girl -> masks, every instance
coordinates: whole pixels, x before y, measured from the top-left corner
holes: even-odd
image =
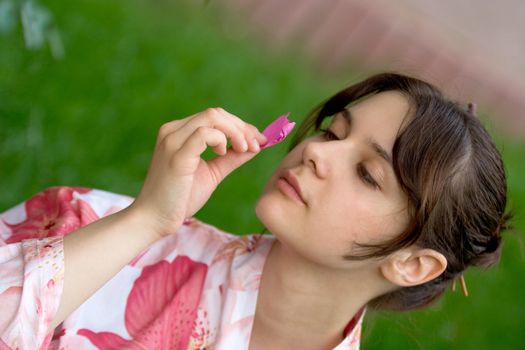
[[[145,183],[136,199],[97,190],[61,187],[48,189],[1,215],[0,278],[0,349],[311,349],[358,349],[362,321],[367,307],[403,310],[430,306],[470,266],[488,266],[499,260],[502,229],[506,226],[506,179],[500,155],[471,108],[467,110],[445,98],[434,86],[413,78],[396,74],[378,74],[343,90],[320,105],[300,126],[289,151],[272,175],[255,206],[256,215],[272,235],[255,234],[238,237],[193,218],[226,175],[257,155],[267,139],[253,126],[217,107],[161,126]],[[219,155],[208,162],[199,157],[209,145]],[[233,146],[226,148],[228,138]]]

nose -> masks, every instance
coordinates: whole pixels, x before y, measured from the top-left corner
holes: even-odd
[[[327,143],[311,141],[304,146],[303,153],[303,162],[305,166],[312,168],[317,177],[324,178],[328,175],[330,171],[330,167],[328,158],[328,152],[332,151],[333,154],[334,149],[329,150],[329,147],[326,147]]]

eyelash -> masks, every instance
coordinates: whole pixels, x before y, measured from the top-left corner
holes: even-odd
[[[380,187],[368,171],[365,166],[360,163],[357,167],[357,172],[358,174],[365,183],[366,184],[373,187],[375,189],[379,189]],[[331,130],[327,129],[320,128],[319,130],[322,132],[322,137],[327,140],[330,141],[340,140],[339,139]]]
[[[339,139],[331,130],[327,129],[320,128],[319,130],[322,132],[323,139],[324,138],[330,141],[336,140],[340,140]]]

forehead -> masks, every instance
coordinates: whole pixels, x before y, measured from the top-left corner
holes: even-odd
[[[351,120],[353,132],[362,132],[381,140],[388,141],[393,140],[409,115],[410,105],[408,98],[400,92],[396,91],[386,91],[370,96],[347,108],[348,113],[338,112],[335,119],[345,120],[348,116]]]

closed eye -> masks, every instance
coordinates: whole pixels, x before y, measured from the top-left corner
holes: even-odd
[[[373,187],[375,189],[380,189],[380,187],[378,184],[370,174],[366,168],[361,162],[359,165],[358,163],[357,170],[358,174],[363,181],[368,185]]]
[[[327,129],[320,129],[321,132],[322,130],[322,134],[323,138],[324,138],[331,141],[335,140],[339,140],[339,139],[331,130]]]
[[[371,176],[369,172],[366,168],[361,162],[357,166],[357,171],[358,175],[366,185],[373,187],[375,189],[380,189],[380,187],[373,177]],[[322,130],[322,137],[330,141],[339,140],[339,139],[335,133],[328,129],[320,129],[321,132]]]

